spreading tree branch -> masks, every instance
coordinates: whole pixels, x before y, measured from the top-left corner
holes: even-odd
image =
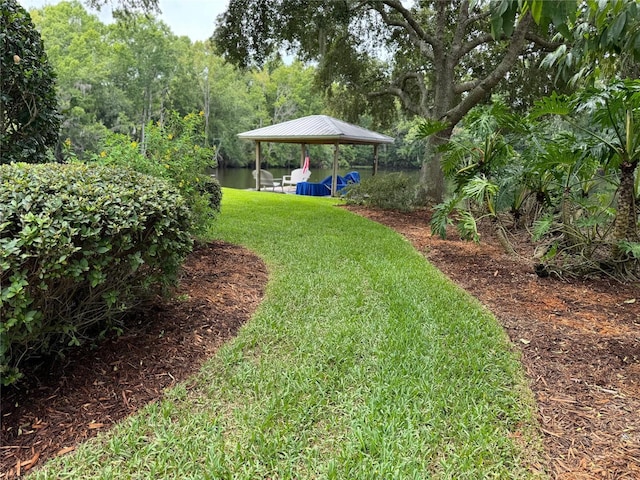
[[[533,23],[533,19],[529,11],[520,21],[514,31],[507,49],[502,59],[492,72],[483,79],[454,107],[449,110],[445,115],[445,119],[452,125],[456,124],[476,105],[500,82],[515,63],[525,44],[527,34]]]
[[[458,17],[456,23],[456,27],[453,39],[453,51],[457,50],[458,45],[462,44],[467,26],[467,22],[469,17],[469,4],[468,0],[464,0],[461,5],[459,11]]]
[[[409,10],[406,9],[399,0],[382,0],[381,3],[386,5],[397,12],[403,17],[405,21],[416,34],[421,39],[433,46],[440,42],[438,40],[425,32]],[[374,1],[374,6],[380,2]]]
[[[454,59],[459,60],[466,55],[481,45],[491,43],[495,41],[494,37],[489,33],[484,33],[477,36],[471,40],[462,44],[459,48],[454,51]]]
[[[539,47],[545,51],[550,52],[555,50],[563,44],[563,42],[557,42],[551,41],[546,39],[534,32],[528,31],[525,37],[527,40],[532,42]]]
[[[469,26],[482,20],[486,19],[490,17],[490,11],[480,12],[479,14],[468,17],[465,23],[464,27],[465,31]]]
[[[411,97],[406,91],[401,88],[394,85],[390,85],[380,90],[370,92],[368,96],[372,98],[388,95],[392,95],[398,97],[403,103],[406,109],[412,113],[421,116],[425,116],[425,112],[420,109],[416,104]]]
[[[480,84],[481,80],[480,79],[476,79],[474,80],[465,82],[454,85],[453,89],[455,94],[459,94],[472,90]]]
[[[441,48],[441,43],[434,37],[425,32],[420,25],[415,19],[410,11],[405,8],[400,1],[394,0],[385,0],[381,1],[374,1],[370,3],[371,8],[378,12],[385,24],[401,28],[406,32],[413,44],[417,46],[423,56],[433,61],[433,49]],[[392,17],[385,8],[385,5],[399,14],[402,19],[396,17]]]

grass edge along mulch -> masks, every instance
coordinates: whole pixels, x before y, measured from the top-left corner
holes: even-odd
[[[252,320],[241,329],[237,338],[219,350],[194,379],[167,392],[164,399],[143,409],[94,441],[88,442],[69,455],[52,461],[33,474],[34,478],[534,478],[544,477],[540,437],[536,427],[533,401],[517,356],[494,317],[476,301],[429,264],[406,240],[390,229],[335,207],[335,200],[225,189],[221,216],[211,227],[212,237],[249,247],[263,258],[272,273],[265,298]]]

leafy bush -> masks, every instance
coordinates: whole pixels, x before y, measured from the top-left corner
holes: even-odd
[[[364,179],[361,183],[350,185],[344,189],[344,197],[347,204],[353,204],[370,206],[383,209],[406,211],[412,210],[416,205],[417,183],[407,175],[400,172],[381,175],[377,175]]]
[[[54,82],[55,75],[49,63],[39,34],[32,23],[30,15],[14,0],[1,0],[0,8],[0,164],[20,161],[35,163],[46,161],[46,149],[56,144],[61,120],[58,114]]]
[[[108,165],[125,166],[142,173],[165,179],[178,189],[187,202],[193,214],[195,231],[206,226],[219,210],[222,194],[219,182],[208,174],[208,169],[216,166],[214,147],[202,147],[204,130],[202,115],[192,114],[182,117],[174,112],[169,114],[164,124],[150,122],[145,129],[145,144],[141,145],[122,134],[112,134],[107,137],[103,151],[94,158],[99,164]]]
[[[159,285],[164,287],[174,281],[180,263],[191,247],[189,212],[182,197],[165,182],[125,169],[117,170],[99,166],[46,164],[40,165],[13,164],[0,166],[0,370],[4,385],[19,379],[18,365],[26,357],[57,351],[67,346],[79,344],[84,335],[99,333],[139,303]]]

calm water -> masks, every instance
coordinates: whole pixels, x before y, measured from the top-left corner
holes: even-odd
[[[243,189],[255,188],[255,181],[252,175],[252,169],[242,168],[226,169],[218,169],[214,172],[220,184],[224,187]],[[311,173],[310,182],[319,182],[332,174],[332,169],[311,169]],[[373,174],[373,168],[352,168],[348,169],[339,169],[338,174],[343,176],[351,171],[358,171],[362,179],[369,177]],[[268,170],[273,174],[274,178],[280,178],[284,175],[289,175],[292,170],[285,168],[269,168]],[[419,177],[419,170],[404,171],[409,175]],[[381,175],[389,172],[379,169],[377,173]]]

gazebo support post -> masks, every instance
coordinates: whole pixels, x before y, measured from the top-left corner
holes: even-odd
[[[307,144],[303,143],[301,145],[301,155],[300,164],[300,168],[303,168],[304,166],[305,157],[306,145]]]
[[[373,175],[374,177],[377,173],[378,169],[378,144],[374,144],[374,162]]]
[[[333,166],[332,179],[331,196],[336,196],[337,190],[338,163],[339,151],[339,142],[335,142],[334,147],[334,157]]]
[[[261,160],[260,162],[261,156],[261,145],[260,141],[256,141],[255,149],[256,169],[256,191],[260,191],[261,177],[261,164],[260,166]]]

